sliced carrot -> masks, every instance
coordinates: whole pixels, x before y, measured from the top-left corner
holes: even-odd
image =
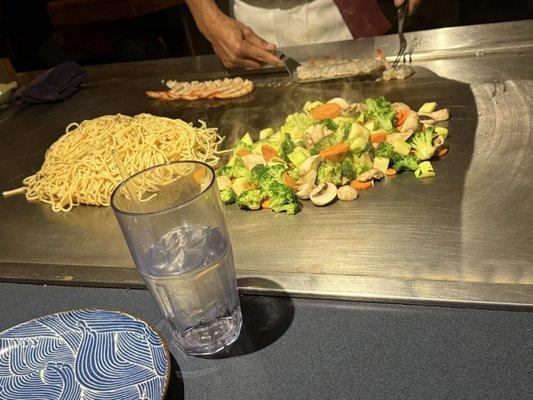
[[[323,104],[316,107],[311,110],[311,115],[313,119],[318,120],[322,120],[326,119],[335,118],[339,116],[341,112],[341,107],[337,104],[332,103],[328,104]]]
[[[340,143],[331,146],[323,150],[319,153],[322,158],[327,159],[347,152],[350,150],[350,146],[348,144],[344,143]]]
[[[357,180],[353,180],[350,184],[351,186],[357,190],[364,190],[368,189],[373,186],[372,185],[373,181],[372,180],[364,182],[359,181]]]
[[[287,173],[284,173],[282,176],[283,182],[288,186],[292,188],[294,188],[297,186],[297,182]]]
[[[400,110],[396,111],[395,118],[395,126],[397,126],[397,127],[403,124],[409,114],[409,110],[405,109],[398,109]]]
[[[392,168],[388,168],[385,172],[385,175],[388,176],[394,176],[398,173],[397,172],[396,170]]]
[[[261,203],[261,207],[265,209],[269,209],[270,207],[270,199],[266,198],[268,199],[264,199]]]
[[[243,149],[238,150],[237,153],[240,157],[241,157],[251,154],[248,150],[243,148]]]
[[[275,157],[279,157],[278,153],[277,152],[272,146],[268,144],[264,144],[263,146],[262,144],[261,150],[263,157],[266,162],[269,162],[271,159]]]
[[[385,132],[378,132],[371,135],[370,136],[370,141],[373,143],[380,143],[385,141],[387,137],[387,133]]]
[[[196,183],[201,184],[204,178],[205,174],[205,169],[203,168],[197,168],[193,173],[193,178]]]
[[[437,153],[438,157],[444,157],[448,152],[448,147],[442,146],[444,147],[440,147],[437,149]]]

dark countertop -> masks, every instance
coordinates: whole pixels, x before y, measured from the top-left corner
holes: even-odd
[[[243,335],[226,356],[208,359],[187,357],[173,349],[176,360],[169,399],[401,399],[533,399],[533,383],[531,372],[533,361],[533,313],[420,306],[412,306],[250,296],[243,296],[242,301],[244,320]],[[122,310],[144,318],[167,336],[167,332],[148,291],[140,290],[44,286],[2,283],[0,287],[0,330],[42,315],[74,308],[106,308]]]

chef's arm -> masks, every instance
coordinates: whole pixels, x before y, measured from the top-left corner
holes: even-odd
[[[225,15],[218,7],[214,0],[185,0],[188,6],[200,31],[211,43],[216,53],[226,67],[230,68],[235,67],[258,68],[265,64],[280,65],[281,61],[270,52],[277,47],[273,44],[269,43],[254,33],[252,29],[240,22]]]
[[[421,0],[394,0],[394,3],[396,7],[398,7],[404,3],[404,1],[408,1],[408,15],[412,15],[420,5],[421,4]]]

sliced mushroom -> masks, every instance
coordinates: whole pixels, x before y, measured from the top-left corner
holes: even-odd
[[[445,109],[443,109],[430,113],[430,117],[433,118],[436,122],[445,121],[449,119],[450,118],[449,111],[446,107]]]
[[[310,194],[310,198],[314,205],[319,206],[323,206],[328,204],[336,198],[337,194],[337,189],[335,185],[329,182],[323,182],[316,187]]]
[[[329,104],[336,104],[340,106],[342,110],[343,109],[348,108],[350,105],[344,99],[340,98],[333,98],[326,103]]]
[[[247,169],[250,170],[255,166],[259,164],[265,164],[265,161],[262,155],[254,153],[252,153],[241,157],[244,164]]]
[[[392,108],[396,111],[405,109],[406,110],[411,110],[409,106],[406,104],[402,102],[394,102],[396,103],[392,103]]]
[[[383,172],[373,168],[369,170],[365,172],[364,172],[357,176],[357,180],[363,182],[369,181],[373,179],[380,180],[384,178],[385,176]]]
[[[414,111],[410,111],[406,118],[404,122],[400,127],[400,132],[405,132],[410,130],[415,131],[417,131],[419,127],[420,122],[420,118],[418,114]]]
[[[308,148],[313,147],[317,143],[324,137],[334,132],[328,129],[322,124],[317,124],[309,127],[306,131],[304,135],[304,140]]]
[[[433,146],[437,148],[438,147],[442,146],[444,144],[445,140],[442,136],[438,135],[433,140]]]
[[[357,114],[358,113],[356,109],[357,105],[357,103],[351,103],[353,104],[349,104],[345,109],[344,107],[341,111],[341,115],[347,117],[351,117],[349,116],[355,117]]]
[[[313,169],[314,170],[311,170],[306,174],[300,178],[297,182],[297,187],[301,186],[308,183],[314,183],[316,180],[317,175],[317,171]]]
[[[220,191],[222,191],[231,187],[232,183],[230,178],[226,176],[219,176],[215,179],[217,180],[217,185]]]
[[[315,188],[316,187],[314,183],[306,183],[299,187],[299,188],[296,194],[298,198],[304,200],[309,199],[311,193]]]
[[[421,123],[426,126],[433,125],[436,123],[436,120],[429,116],[423,115],[421,120],[420,118],[420,123]]]
[[[304,176],[310,172],[311,171],[316,171],[318,168],[322,160],[319,154],[314,156],[312,156],[307,159],[300,165],[299,169],[300,175]]]
[[[343,176],[341,179],[341,185],[346,185],[350,183],[352,181],[348,178]]]
[[[358,193],[356,189],[349,185],[345,185],[338,188],[337,192],[337,196],[340,200],[345,201],[352,201],[358,198]]]
[[[316,170],[311,170],[304,176],[300,178],[297,182],[296,190],[296,195],[301,199],[308,199],[311,193],[316,186],[315,183],[317,175]]]

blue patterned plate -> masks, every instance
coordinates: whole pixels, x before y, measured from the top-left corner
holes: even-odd
[[[62,400],[73,399],[100,400],[161,399],[166,392],[170,373],[170,365],[168,351],[160,336],[146,323],[130,315],[121,312],[102,310],[76,310],[45,316],[19,325],[0,333],[0,400]]]

